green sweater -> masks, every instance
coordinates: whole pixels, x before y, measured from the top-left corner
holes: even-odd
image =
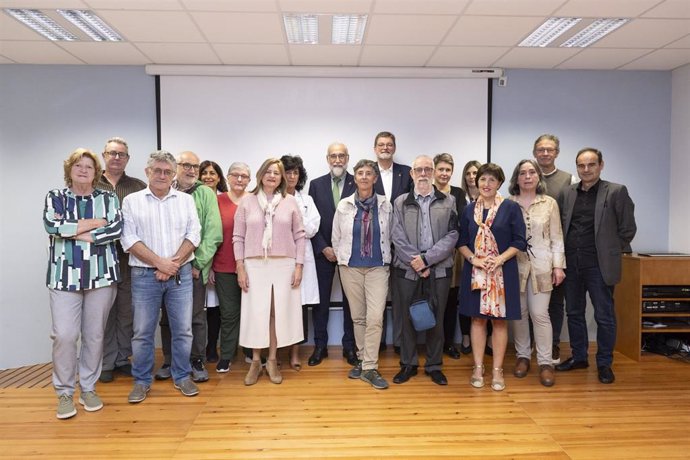
[[[208,282],[208,276],[215,253],[223,240],[222,229],[222,225],[216,193],[210,188],[197,181],[195,190],[191,194],[195,203],[201,227],[201,240],[195,252],[195,258],[193,261],[194,268],[200,270],[204,285]]]

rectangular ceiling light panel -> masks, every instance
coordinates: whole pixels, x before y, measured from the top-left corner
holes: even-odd
[[[17,9],[7,8],[4,11],[33,30],[51,41],[75,41],[79,38],[59,25],[52,19],[39,10],[33,9]]]
[[[614,18],[610,19],[598,19],[578,33],[559,46],[563,47],[588,47],[605,36],[627,23],[630,19],[618,18]]]
[[[284,14],[283,16],[286,34],[289,44],[318,44],[318,17],[314,14]]]
[[[367,21],[367,15],[333,15],[332,32],[332,44],[347,44],[351,45],[356,44],[361,44],[363,39]]]
[[[119,34],[107,25],[104,21],[91,11],[87,10],[71,10],[57,9],[59,14],[83,31],[87,35],[95,41],[109,41],[118,42],[123,40]]]
[[[564,33],[581,21],[581,18],[549,18],[518,45],[521,47],[546,47]]]

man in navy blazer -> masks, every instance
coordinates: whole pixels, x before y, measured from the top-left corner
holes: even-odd
[[[602,153],[595,148],[584,148],[576,155],[576,166],[581,182],[567,187],[558,195],[565,242],[566,268],[565,290],[567,319],[572,355],[569,359],[555,367],[559,371],[588,368],[588,337],[585,317],[586,301],[585,295],[588,291],[594,310],[594,317],[597,324],[597,348],[596,361],[600,383],[611,384],[616,379],[611,369],[613,351],[616,339],[616,321],[613,298],[614,287],[621,279],[621,253],[631,252],[630,244],[636,232],[634,205],[625,186],[599,179],[604,165]]]
[[[413,188],[413,181],[409,166],[396,163],[392,160],[396,150],[396,139],[394,133],[383,131],[376,135],[374,143],[374,149],[380,173],[375,184],[375,193],[386,196],[392,204],[398,196],[409,193]],[[395,277],[390,277],[391,301],[393,305],[393,342],[395,351],[399,354],[402,337],[402,318],[394,312],[401,310],[394,308],[399,300],[397,295],[398,291],[393,285]],[[386,317],[384,313],[384,328],[381,348],[385,350],[385,341],[387,325]]]
[[[332,246],[331,237],[333,220],[337,203],[335,195],[339,195],[338,200],[353,194],[356,189],[352,175],[347,172],[349,156],[347,147],[341,143],[333,143],[328,148],[326,158],[331,172],[310,181],[309,194],[313,199],[321,218],[319,230],[311,240],[314,250],[320,299],[319,305],[313,307],[312,312],[315,348],[308,361],[309,366],[317,366],[328,354],[327,348],[328,340],[328,324],[332,284],[337,264],[337,259]],[[348,302],[343,292],[343,328],[344,332],[342,340],[343,355],[351,365],[355,365],[357,361],[353,325]]]

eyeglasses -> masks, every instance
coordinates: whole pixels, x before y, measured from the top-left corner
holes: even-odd
[[[200,165],[199,164],[183,163],[182,163],[178,165],[180,166],[186,171],[193,170],[197,171],[200,169]]]
[[[286,177],[287,176],[294,177],[299,177],[300,175],[300,174],[299,170],[295,169],[293,169],[285,172]]]
[[[229,176],[238,181],[250,180],[250,176],[249,175],[234,173],[229,174]]]
[[[542,147],[535,149],[536,154],[537,153],[547,153],[551,154],[557,151],[558,150],[554,148],[550,148]]]
[[[129,158],[129,154],[124,152],[110,151],[106,151],[108,152],[104,152],[107,157],[119,159],[120,158],[125,159]]]
[[[434,168],[428,167],[416,167],[415,169],[414,167],[414,172],[419,175],[423,174],[424,173],[428,175],[430,175],[434,170]]]
[[[174,171],[170,169],[167,169],[155,168],[150,170],[154,176],[164,175],[166,177],[171,177],[174,175]]]
[[[378,148],[392,148],[396,146],[392,143],[377,143],[376,146]]]
[[[333,161],[338,160],[343,160],[343,161],[347,159],[347,154],[341,153],[337,154],[333,153],[328,155],[328,158]]]

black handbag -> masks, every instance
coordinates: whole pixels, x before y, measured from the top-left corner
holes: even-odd
[[[436,320],[433,309],[431,300],[429,298],[428,293],[425,294],[425,287],[429,280],[428,278],[419,277],[414,292],[413,299],[418,299],[413,301],[409,308],[410,317],[414,328],[417,331],[423,331],[434,328],[436,324]]]

